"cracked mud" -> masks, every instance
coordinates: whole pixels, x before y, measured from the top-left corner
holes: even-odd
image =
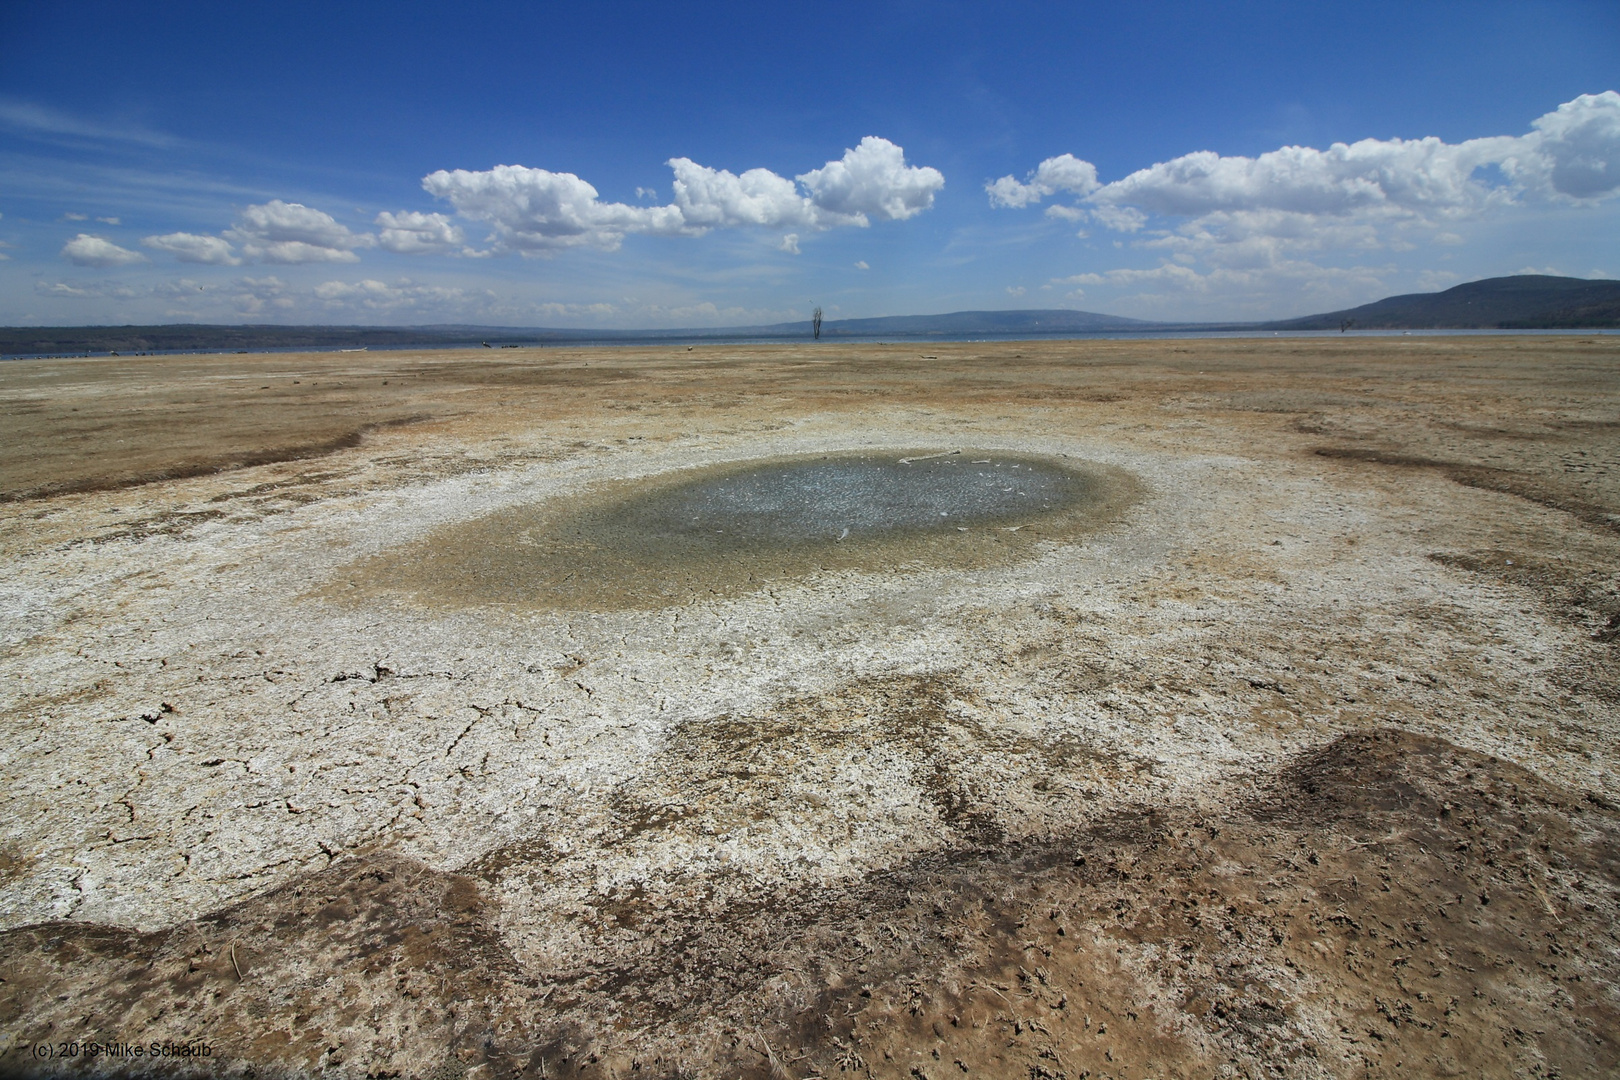
[[[1620,1069],[1620,633],[1620,340],[1570,337],[1042,343],[799,347],[222,357],[7,364],[0,372],[0,534],[4,733],[0,826],[0,1070],[68,1075],[1157,1077],[1608,1076]],[[207,1064],[36,1060],[29,1047],[67,1040],[209,1042]],[[1016,464],[1039,483],[989,483]]]

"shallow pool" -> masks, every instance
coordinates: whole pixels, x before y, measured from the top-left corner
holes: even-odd
[[[353,602],[389,595],[436,607],[517,606],[606,610],[661,607],[736,595],[815,575],[848,571],[890,573],[1000,566],[1030,556],[1041,543],[1071,541],[1116,519],[1141,491],[1133,477],[1121,469],[1069,459],[991,452],[921,450],[788,457],[729,463],[603,484],[437,529],[427,536],[351,565],[321,591],[330,598]]]

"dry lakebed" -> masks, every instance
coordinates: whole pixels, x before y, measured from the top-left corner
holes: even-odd
[[[1620,1054],[1620,336],[1338,336],[1313,338],[579,348],[23,360],[0,364],[0,1074],[271,1077],[1127,1077],[1614,1076]]]

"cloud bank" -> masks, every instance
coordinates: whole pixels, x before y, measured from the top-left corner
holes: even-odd
[[[273,200],[266,204],[249,206],[243,212],[233,228],[223,234],[224,238],[239,244],[248,258],[271,263],[295,264],[314,262],[354,262],[359,260],[353,249],[375,245],[377,239],[369,234],[355,234],[324,212],[300,204]]]
[[[326,213],[301,204],[278,200],[246,207],[233,225],[219,236],[181,232],[144,237],[143,245],[172,254],[181,262],[235,266],[247,261],[282,264],[325,263],[350,263],[359,261],[355,249],[377,245],[380,238],[368,233],[355,233]],[[382,242],[404,245],[410,242],[391,238],[426,229],[425,220],[438,218],[442,215],[405,214],[402,219],[424,219],[424,223],[408,220],[384,230],[390,235]],[[393,215],[380,215],[378,224]],[[397,245],[389,250],[408,249]],[[240,257],[233,245],[241,247]]]
[[[792,309],[749,307],[705,301],[669,305],[622,296],[618,303],[542,299],[505,290],[428,282],[405,277],[320,280],[313,284],[284,279],[272,274],[200,279],[183,278],[160,281],[121,280],[95,275],[77,280],[33,282],[34,296],[69,303],[82,310],[92,306],[119,311],[118,318],[204,320],[239,317],[292,323],[318,321],[434,320],[506,325],[645,326],[755,324],[785,321],[803,313]]]
[[[416,211],[382,212],[375,217],[376,234],[352,231],[322,210],[280,199],[245,207],[232,227],[216,235],[179,232],[145,237],[142,244],[185,262],[232,266],[248,262],[285,264],[357,262],[360,249],[376,247],[395,254],[482,256],[508,253],[543,254],[580,246],[615,251],[630,234],[695,237],[716,229],[753,227],[786,230],[778,248],[796,255],[801,234],[844,226],[867,227],[874,221],[904,221],[930,208],[945,179],[937,169],[907,165],[902,147],[870,135],[840,158],[790,179],[759,167],[738,175],[681,157],[668,160],[673,175],[673,201],[666,205],[638,206],[602,200],[597,189],[576,174],[505,164],[483,171],[439,170],[422,179],[424,191],[449,203],[459,217],[491,226],[483,251],[468,246],[464,229],[451,215]],[[117,265],[116,258],[143,260],[144,255],[91,250],[88,239],[66,255],[83,265]],[[649,189],[637,188],[638,197],[655,196]]]
[[[80,233],[66,243],[59,254],[76,265],[90,267],[104,267],[123,266],[147,261],[146,256],[119,246],[101,237]]]
[[[868,136],[839,159],[790,179],[759,167],[739,174],[704,166],[682,156],[667,162],[673,173],[673,202],[657,207],[602,201],[596,188],[576,175],[507,164],[483,171],[441,170],[423,178],[424,190],[450,203],[459,215],[490,224],[492,251],[540,254],[576,246],[615,250],[627,235],[700,236],[713,229],[749,227],[821,231],[841,226],[867,227],[873,221],[904,221],[930,208],[945,179],[937,169],[906,165],[903,149],[885,139]],[[798,235],[783,250],[796,250]]]
[[[992,206],[1022,209],[1064,190],[1079,196],[1073,205],[1048,209],[1071,220],[1088,219],[1115,231],[1136,232],[1151,216],[1191,219],[1177,231],[1193,246],[1249,242],[1265,236],[1299,247],[1335,242],[1314,234],[1322,226],[1341,230],[1338,241],[1377,242],[1370,230],[1385,225],[1432,225],[1473,217],[1492,207],[1527,200],[1585,204],[1620,194],[1620,92],[1581,96],[1534,121],[1526,135],[1487,137],[1450,145],[1435,137],[1334,143],[1327,151],[1292,145],[1251,158],[1200,151],[1150,166],[1111,183],[1099,184],[1091,164],[1067,154],[1045,160],[1023,181],[1009,175],[985,185]]]
[[[1203,296],[1228,307],[1250,302],[1259,311],[1280,291],[1335,302],[1380,289],[1379,275],[1390,268],[1338,267],[1312,262],[1316,252],[1362,257],[1371,252],[1411,250],[1416,238],[1447,245],[1463,242],[1451,227],[1509,206],[1589,206],[1620,195],[1620,93],[1609,92],[1578,97],[1535,120],[1524,135],[1487,137],[1451,144],[1436,137],[1335,143],[1325,150],[1290,145],[1252,158],[1200,151],[1155,164],[1109,183],[1099,183],[1094,167],[1069,153],[1046,159],[1023,179],[1008,175],[984,185],[992,207],[1029,208],[1064,192],[1074,198],[1046,206],[1046,216],[1074,224],[1089,223],[1133,237],[1130,246],[1162,253],[1162,265],[1053,279],[1052,286],[1103,285],[1146,291],[1133,299],[1167,310],[1183,310],[1185,300]]]
[[[374,223],[380,227],[377,243],[386,250],[403,254],[444,253],[462,249],[465,239],[463,231],[442,214],[406,211],[396,214],[387,212],[379,213]]]
[[[645,208],[600,201],[597,189],[576,175],[520,166],[501,165],[486,171],[440,170],[424,178],[421,186],[431,194],[451,203],[459,214],[494,226],[490,241],[501,251],[535,252],[582,246],[616,249],[627,233],[677,234],[684,229],[679,212],[672,207]]]
[[[241,264],[241,259],[235,255],[230,244],[220,237],[177,232],[169,234],[145,237],[142,242],[145,246],[173,254],[179,261],[202,264],[235,266]]]

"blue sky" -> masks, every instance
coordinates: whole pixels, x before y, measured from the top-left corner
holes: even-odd
[[[0,13],[0,324],[243,322],[609,326],[727,325],[802,318],[818,302],[832,318],[990,308],[1064,307],[1159,319],[1279,318],[1518,271],[1620,277],[1620,3],[1599,2],[1051,4],[304,4],[68,3],[13,2]]]

